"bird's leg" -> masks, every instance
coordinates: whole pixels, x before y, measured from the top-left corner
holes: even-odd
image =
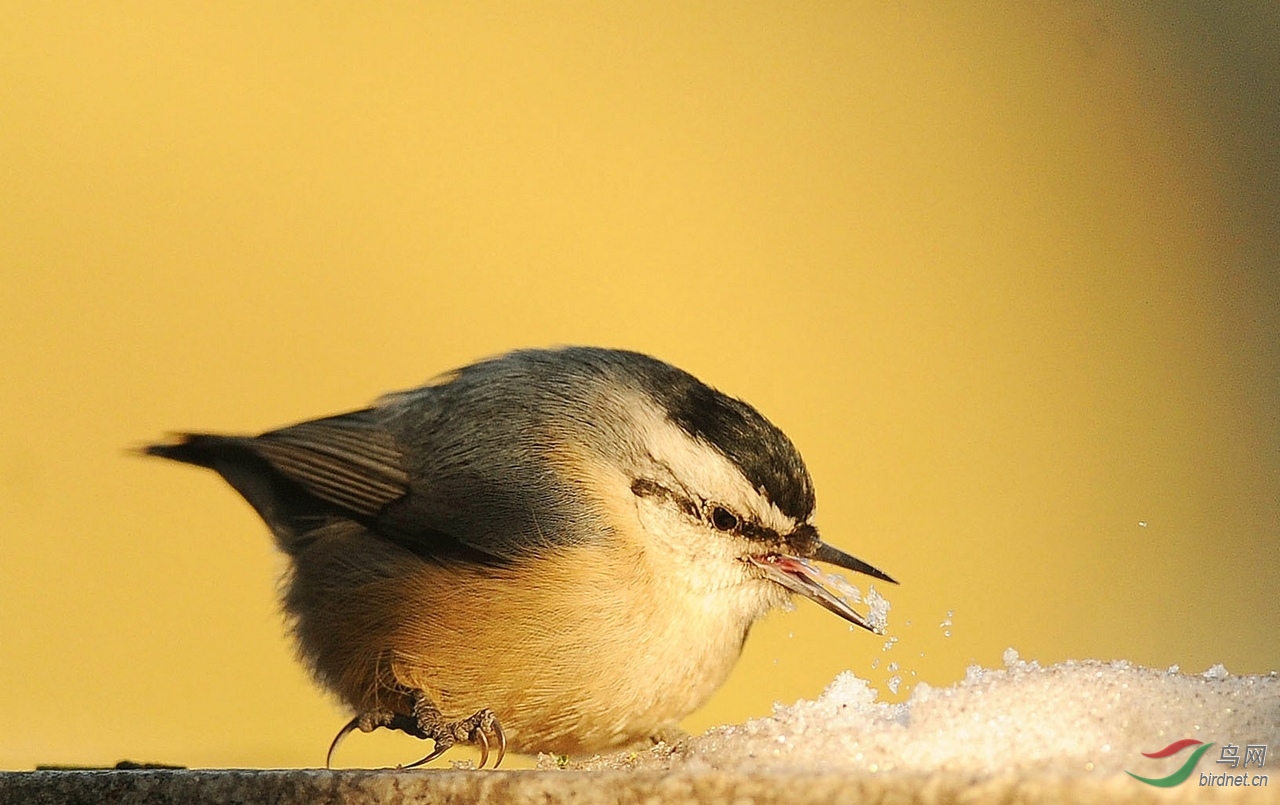
[[[491,736],[497,742],[498,752],[493,768],[499,766],[505,754],[506,738],[500,724],[491,710],[484,709],[467,718],[448,723],[427,693],[420,690],[409,691],[412,702],[413,714],[405,714],[383,709],[370,711],[357,715],[341,729],[330,745],[325,767],[330,767],[333,753],[341,741],[349,734],[357,729],[363,732],[369,732],[382,727],[399,730],[418,738],[435,742],[432,752],[415,762],[401,768],[414,768],[435,759],[457,743],[475,743],[481,751],[480,769],[488,762]]]

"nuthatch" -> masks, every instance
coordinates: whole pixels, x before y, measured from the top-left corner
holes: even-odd
[[[654,358],[632,352],[582,347],[519,351],[474,364],[351,413],[309,421],[254,437],[194,434],[145,448],[146,453],[214,469],[257,510],[290,560],[282,601],[303,659],[317,680],[356,713],[329,748],[352,731],[389,727],[435,743],[424,763],[459,742],[479,745],[484,767],[491,743],[520,752],[585,753],[615,748],[668,731],[720,686],[737,660],[751,625],[798,592],[860,627],[875,630],[848,602],[824,588],[812,559],[893,582],[881,571],[821,541],[812,520],[815,502],[812,479],[792,441],[753,408]]]

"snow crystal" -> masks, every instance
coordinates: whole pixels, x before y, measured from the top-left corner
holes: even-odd
[[[901,705],[878,701],[878,693],[850,671],[840,673],[816,700],[775,706],[772,716],[712,730],[674,745],[582,762],[579,768],[770,770],[797,770],[861,774],[909,773],[920,774],[953,773],[974,776],[1013,774],[1118,774],[1127,769],[1153,778],[1169,774],[1187,759],[1185,753],[1155,760],[1144,757],[1184,738],[1236,746],[1268,744],[1267,767],[1275,769],[1280,751],[1280,675],[1232,676],[1219,664],[1200,676],[1143,668],[1128,662],[1074,661],[1043,667],[1010,649],[1003,654],[1004,669],[969,668],[963,681],[942,689],[918,682],[909,699]]]

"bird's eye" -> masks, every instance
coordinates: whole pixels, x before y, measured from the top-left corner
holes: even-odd
[[[739,524],[738,517],[724,507],[717,506],[712,510],[710,519],[713,526],[720,531],[731,531],[737,528]]]

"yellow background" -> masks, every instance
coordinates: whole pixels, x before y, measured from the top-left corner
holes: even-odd
[[[470,360],[519,347],[583,342],[649,351],[754,404],[798,443],[816,480],[822,533],[903,581],[890,594],[892,650],[807,602],[760,625],[728,685],[686,724],[692,730],[768,712],[771,702],[815,696],[839,669],[852,668],[886,693],[889,661],[910,685],[954,683],[970,661],[995,666],[1007,645],[1040,662],[1094,658],[1259,673],[1280,666],[1280,112],[1280,14],[1272,4],[1203,4],[1143,17],[1096,3],[676,4],[3,4],[0,30],[0,767],[147,759],[195,765],[314,765],[345,716],[295,664],[273,601],[281,563],[256,515],[213,474],[129,455],[127,449],[177,429],[255,431],[353,407]],[[355,735],[339,760],[372,764],[411,760],[420,747],[408,739]]]

